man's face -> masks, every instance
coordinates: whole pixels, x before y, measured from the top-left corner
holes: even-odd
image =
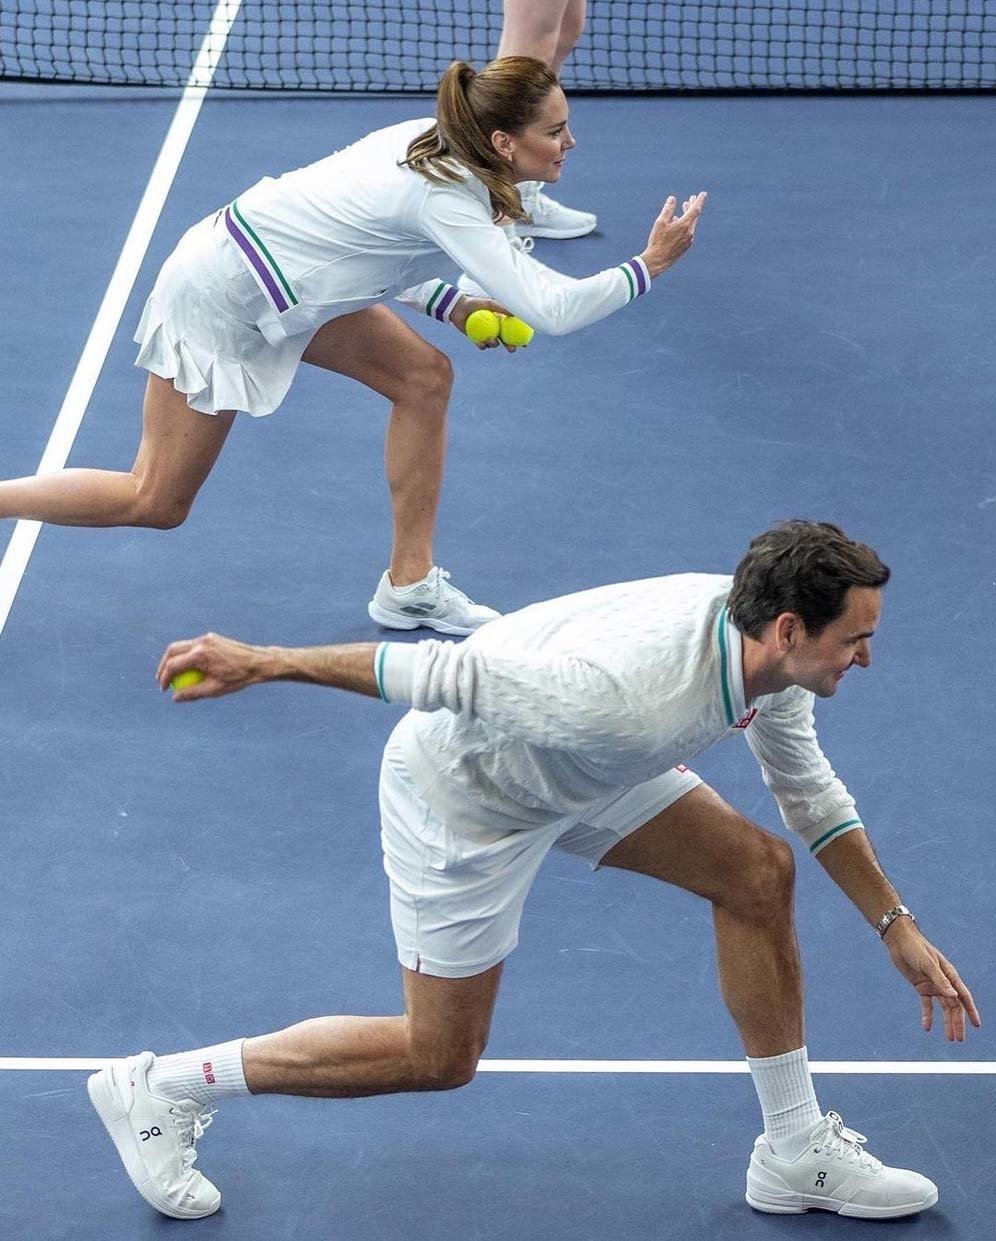
[[[833,697],[844,674],[853,666],[867,667],[871,661],[870,641],[877,627],[881,612],[881,590],[873,587],[850,587],[847,593],[845,610],[839,618],[829,624],[816,636],[808,636],[804,630],[790,652],[788,668],[793,682],[823,698]]]

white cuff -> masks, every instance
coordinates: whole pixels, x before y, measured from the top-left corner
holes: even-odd
[[[376,649],[374,661],[374,670],[379,695],[385,702],[392,703],[411,704],[413,696],[414,667],[417,654],[417,644],[382,642]]]
[[[852,807],[850,814],[838,812],[834,815],[829,816],[820,823],[798,833],[814,857],[827,845],[846,832],[858,829],[864,830],[864,824]]]

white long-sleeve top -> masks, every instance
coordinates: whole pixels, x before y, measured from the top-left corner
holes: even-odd
[[[417,789],[438,815],[505,830],[550,822],[689,761],[719,740],[742,732],[757,759],[786,826],[798,833],[814,854],[844,831],[862,827],[853,799],[820,749],[814,727],[813,694],[798,687],[744,702],[741,636],[725,610],[733,578],[707,574],[684,574],[608,586],[539,603],[489,623],[459,645],[431,639],[414,645],[382,643],[374,661],[382,697],[413,706],[398,734]]]
[[[396,296],[438,319],[446,319],[458,295],[454,287],[436,278],[442,260],[450,260],[501,303],[542,333],[560,335],[599,321],[649,289],[651,278],[639,257],[581,280],[556,275],[511,245],[503,230],[493,223],[487,187],[464,169],[461,183],[436,185],[408,167],[399,166],[411,141],[435,122],[427,117],[375,131],[354,144],[319,161],[276,178],[265,177],[225,209],[225,226],[266,299],[256,324],[269,343],[315,329],[331,319]]]

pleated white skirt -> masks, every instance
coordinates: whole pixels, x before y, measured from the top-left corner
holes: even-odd
[[[222,410],[241,410],[258,417],[272,413],[285,397],[313,332],[290,337],[275,346],[267,343],[254,321],[266,300],[217,217],[208,217],[188,230],[164,264],[147,300],[134,338],[140,347],[135,364],[171,381],[191,408],[210,415]]]

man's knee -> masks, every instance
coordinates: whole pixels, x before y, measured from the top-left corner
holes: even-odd
[[[476,1075],[478,1064],[486,1044],[486,1039],[469,1041],[460,1045],[414,1053],[415,1068],[420,1089],[431,1091],[454,1090],[470,1083]]]
[[[794,891],[795,867],[793,852],[787,842],[758,828],[753,828],[755,836],[739,870],[734,899],[723,904],[735,905],[735,912],[746,916],[764,918],[791,905]]]

